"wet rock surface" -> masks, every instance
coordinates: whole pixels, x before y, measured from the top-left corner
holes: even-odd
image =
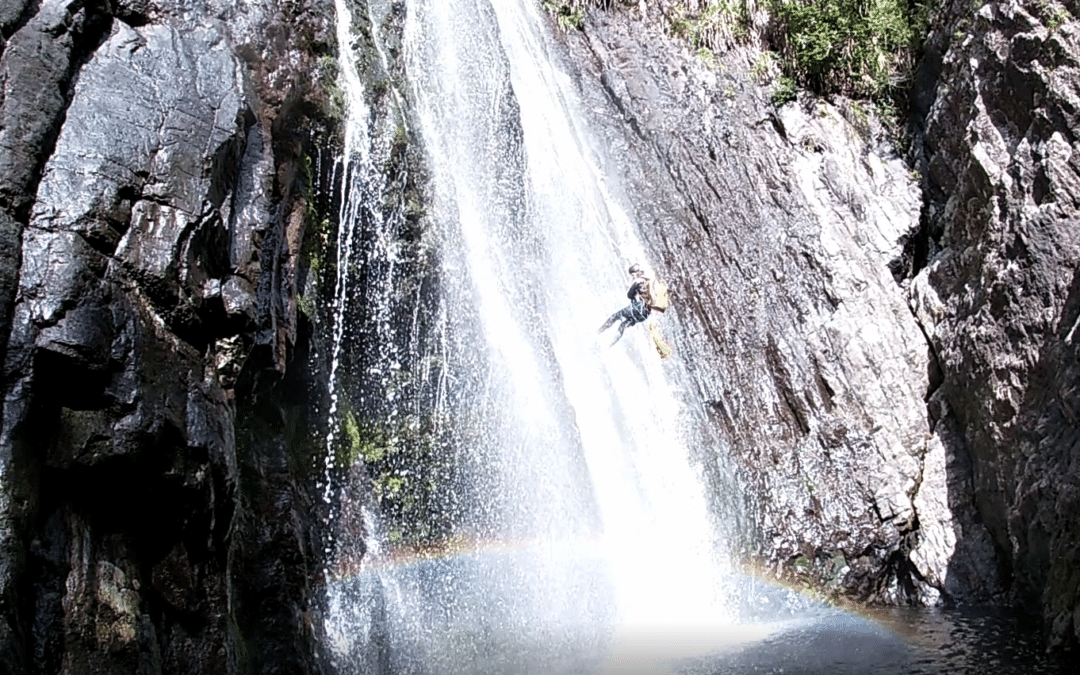
[[[626,13],[594,13],[581,36],[569,37],[587,107],[596,111],[611,152],[608,161],[622,167],[636,219],[655,254],[656,271],[670,284],[676,307],[663,320],[677,325],[676,350],[689,366],[707,412],[719,434],[717,457],[732,458],[745,501],[729,507],[745,513],[743,555],[758,559],[778,574],[864,600],[892,602],[934,601],[941,591],[917,572],[910,557],[923,523],[932,518],[952,520],[948,512],[918,514],[914,504],[924,481],[923,458],[946,451],[932,429],[924,401],[934,360],[889,265],[902,255],[904,241],[918,230],[921,195],[911,172],[857,107],[812,100],[775,109],[768,101],[769,90],[751,77],[752,52],[732,52],[714,69],[659,32],[643,34],[640,23]]]
[[[45,2],[38,4],[5,3],[0,18],[4,39],[0,68],[0,312],[6,344],[0,467],[0,670],[11,673],[312,672],[317,668],[311,608],[318,569],[310,432],[319,359],[311,357],[311,324],[295,308],[305,208],[312,189],[304,155],[328,143],[332,126],[317,75],[317,58],[333,53],[331,5],[323,4],[142,3]]]
[[[954,4],[938,11],[913,96],[914,113],[927,116],[917,131],[914,160],[901,159],[859,104],[804,99],[776,110],[768,101],[768,87],[755,81],[755,50],[736,47],[710,68],[663,34],[658,12],[642,7],[589,11],[583,31],[563,34],[583,97],[604,137],[608,161],[622,167],[636,219],[654,251],[656,269],[673,287],[676,351],[686,360],[720,436],[716,455],[731,458],[747,498],[739,509],[754,537],[743,548],[779,576],[849,597],[892,603],[1017,602],[1042,609],[1059,646],[1075,645],[1076,625],[1076,554],[1074,368],[1075,195],[1076,25],[1069,9],[1033,3]]]

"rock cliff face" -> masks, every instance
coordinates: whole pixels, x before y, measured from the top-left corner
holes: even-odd
[[[941,592],[917,570],[911,556],[929,519],[950,517],[948,511],[919,513],[915,506],[925,483],[924,458],[945,453],[940,437],[933,435],[925,404],[933,358],[890,267],[902,259],[904,242],[918,230],[921,199],[917,181],[893,149],[878,140],[871,120],[855,106],[812,101],[775,110],[768,100],[769,88],[750,75],[754,52],[731,53],[713,70],[659,31],[643,34],[632,13],[594,13],[582,34],[569,37],[590,109],[617,113],[597,116],[615,163],[623,167],[638,222],[656,254],[657,269],[673,288],[680,331],[676,347],[694,373],[703,403],[722,433],[718,455],[732,457],[749,501],[742,505],[752,525],[746,553],[760,558],[782,576],[796,575],[809,583],[867,600],[897,602],[934,600]]]
[[[676,297],[679,352],[685,355],[724,441],[717,454],[732,458],[748,495],[743,512],[756,536],[746,548],[779,575],[847,596],[890,603],[1017,602],[1042,609],[1058,646],[1075,647],[1078,621],[1077,543],[1076,376],[1076,197],[1077,23],[1068,9],[1051,3],[953,3],[937,11],[913,96],[914,153],[904,162],[858,105],[808,99],[774,111],[752,71],[756,50],[733,49],[710,70],[662,34],[666,3],[590,11],[583,30],[565,35],[571,61],[615,162],[623,167],[638,220]]]
[[[0,668],[8,673],[311,672],[316,668],[310,610],[318,563],[311,497],[312,442],[307,431],[312,408],[310,326],[296,310],[296,285],[311,180],[304,155],[326,142],[325,93],[314,76],[317,57],[334,52],[331,5],[266,3],[45,0],[39,3],[4,2],[0,10],[0,320],[5,341],[0,473]]]
[[[924,243],[926,261],[911,285],[912,304],[942,368],[941,409],[955,430],[955,444],[969,453],[976,508],[1001,558],[1003,578],[1015,600],[1042,610],[1056,645],[1076,648],[1080,634],[1080,540],[1080,492],[1076,328],[1080,320],[1080,239],[1076,229],[1080,192],[1080,156],[1077,152],[1077,111],[1080,104],[1080,31],[1075,6],[1033,2],[1001,2],[978,7],[956,2],[941,8],[928,44],[928,71],[936,71],[936,87],[922,101],[927,104],[921,170],[925,176]]]
[[[1049,3],[956,3],[938,9],[913,94],[916,148],[905,162],[857,104],[804,99],[775,111],[750,71],[758,53],[749,47],[731,50],[711,70],[665,35],[664,2],[589,10],[583,31],[565,33],[570,60],[614,163],[622,167],[639,224],[655,252],[658,271],[674,286],[679,351],[692,367],[703,400],[722,435],[718,455],[731,457],[749,498],[742,508],[756,536],[745,549],[780,575],[853,598],[900,603],[1015,601],[1042,608],[1059,646],[1074,646],[1080,622],[1076,568],[1077,497],[1075,355],[1076,294],[1076,112],[1077,23],[1068,9]]]

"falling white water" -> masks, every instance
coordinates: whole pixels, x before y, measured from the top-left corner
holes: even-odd
[[[365,177],[371,174],[369,117],[362,86],[353,58],[340,59],[340,86],[346,97],[343,152],[334,168],[335,177],[341,176],[343,197],[340,203],[336,245],[337,259],[331,315],[332,334],[328,383],[330,398],[328,417],[331,423],[326,440],[326,449],[321,486],[323,501],[328,505],[334,501],[332,476],[336,428],[342,394],[339,390],[338,373],[341,363],[341,351],[344,343],[346,307],[350,278],[349,273],[354,237],[365,192]],[[325,629],[332,651],[351,652],[358,640],[365,644],[373,631],[371,624],[374,614],[357,602],[357,598],[371,598],[373,593],[353,593],[347,596],[330,591],[327,595],[327,620]],[[335,0],[337,41],[343,52],[351,49],[354,41],[352,19],[345,0]],[[334,556],[334,542],[329,539],[324,555],[327,560]],[[326,583],[330,583],[329,570],[324,572]]]
[[[345,316],[351,254],[353,250],[353,239],[366,189],[366,177],[371,175],[369,114],[363,94],[364,90],[352,58],[339,59],[341,86],[346,98],[346,114],[343,151],[336,171],[340,171],[344,188],[338,218],[338,235],[335,249],[338,253],[332,314],[332,337],[328,383],[331,401],[328,418],[333,420],[337,418],[340,396],[337,378],[345,329]],[[346,0],[335,0],[337,41],[343,51],[351,49],[354,42],[352,20]],[[323,500],[329,504],[332,499],[331,470],[335,432],[332,425],[326,440],[327,456],[323,481]]]
[[[367,571],[351,584],[383,588],[381,637],[360,648],[385,652],[381,667],[392,672],[599,672],[640,656],[645,636],[662,641],[689,628],[716,645],[731,622],[720,598],[724,575],[701,472],[690,460],[688,416],[681,410],[668,378],[679,359],[661,363],[643,326],[629,328],[621,342],[610,347],[615,331],[597,337],[597,326],[627,303],[628,265],[650,262],[620,193],[618,167],[608,166],[590,133],[570,79],[561,70],[537,3],[527,0],[408,0],[404,42],[413,111],[430,163],[434,199],[430,212],[437,230],[455,362],[460,416],[475,428],[460,455],[473,481],[472,516],[462,524],[468,546],[439,558],[390,563],[369,555]],[[356,614],[355,632],[370,636],[374,632],[371,608],[346,607],[338,594],[335,612]],[[375,672],[370,657],[359,658],[343,640],[336,648],[360,670]],[[635,647],[621,653],[620,638],[633,639]],[[349,27],[338,27],[341,44],[348,44]]]
[[[605,167],[594,149],[569,79],[556,68],[535,2],[444,1],[411,3],[406,37],[422,126],[440,191],[437,213],[449,220],[456,211],[468,272],[479,300],[475,310],[491,350],[499,356],[514,390],[513,405],[522,425],[537,424],[534,418],[558,407],[544,396],[565,396],[571,404],[603,523],[602,548],[616,575],[622,619],[635,622],[688,622],[715,618],[714,591],[718,583],[702,479],[690,465],[676,401],[669,390],[663,370],[678,363],[660,364],[642,326],[628,332],[623,342],[608,350],[612,332],[598,340],[595,329],[611,312],[626,304],[627,268],[632,261],[648,262],[632,221],[607,185],[618,183],[618,167]],[[544,467],[556,451],[575,452],[578,448],[554,449],[535,437],[534,452],[515,458]],[[537,392],[542,368],[557,368],[562,388],[555,392]],[[512,135],[506,124],[519,122],[524,146],[518,159],[514,143],[485,134]],[[533,335],[538,327],[554,346],[555,363],[548,363]],[[508,161],[523,161],[523,186],[505,180]],[[518,110],[506,110],[503,88],[508,79]],[[539,293],[539,298],[521,298],[522,289]],[[532,305],[527,312],[513,312],[522,304]],[[520,281],[531,275],[534,286]],[[516,111],[520,120],[505,119]]]

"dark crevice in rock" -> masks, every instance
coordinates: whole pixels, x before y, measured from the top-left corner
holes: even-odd
[[[238,387],[237,456],[240,470],[238,500],[246,515],[234,524],[231,564],[234,577],[234,608],[238,629],[244,641],[239,654],[241,670],[261,673],[302,674],[315,672],[309,656],[315,653],[311,606],[315,584],[322,582],[314,567],[323,545],[315,519],[318,512],[311,501],[313,461],[321,450],[311,411],[324,404],[314,379],[324,376],[309,357],[310,324],[302,322],[296,354],[283,378],[274,370],[272,351],[256,352],[248,361],[262,364],[249,369],[262,375],[242,377]],[[291,616],[302,620],[299,625],[287,621]]]
[[[907,129],[912,138],[907,160],[920,174],[923,199],[918,229],[905,238],[901,257],[890,263],[890,269],[898,283],[915,277],[928,263],[932,253],[937,250],[937,240],[941,231],[936,232],[930,214],[932,202],[928,163],[932,150],[927,147],[926,126],[928,117],[938,95],[939,83],[943,66],[943,51],[929,40],[922,48],[922,54],[914,73],[909,92]]]
[[[936,249],[936,244],[932,241],[930,221],[927,211],[928,206],[924,199],[920,220],[920,225],[915,231],[904,237],[901,255],[889,262],[888,266],[897,284],[901,284],[906,280],[914,278],[929,262],[931,251]]]
[[[112,257],[120,240],[126,233],[130,225],[132,207],[142,198],[141,186],[133,185],[121,185],[117,191],[114,208],[104,214],[102,219],[83,228],[83,236],[91,247],[105,255]]]
[[[638,121],[630,112],[620,93],[616,91],[615,85],[610,78],[611,76],[606,73],[600,78],[600,83],[610,100],[620,112],[623,116],[624,121],[628,124],[638,137],[645,139],[645,135]]]
[[[926,376],[927,380],[927,386],[924,400],[929,402],[934,395],[944,383],[945,377],[933,342],[920,324],[927,342],[928,355],[927,372]]]
[[[779,136],[786,142],[788,142],[788,136],[787,131],[779,117],[771,111],[767,116],[765,120],[761,120],[758,124],[768,121]]]
[[[152,20],[152,17],[161,11],[158,7],[152,4],[152,0],[113,0],[114,12],[116,17],[133,27],[137,27],[144,26]]]
[[[85,349],[80,345],[65,346],[53,342],[50,349],[37,350],[34,367],[39,395],[62,407],[74,410],[95,410],[107,405],[108,401],[104,391],[113,374],[106,363],[95,363],[99,354]]]
[[[221,209],[227,197],[235,195],[240,178],[240,174],[245,168],[243,160],[250,129],[258,122],[252,110],[246,106],[239,111],[233,127],[237,131],[213,153],[210,171],[212,179],[206,199],[214,210]],[[287,114],[293,111],[283,111]]]
[[[174,433],[171,442],[167,434],[155,440],[157,451],[154,456],[106,458],[91,466],[70,465],[66,468],[46,467],[42,475],[42,512],[49,513],[61,506],[82,515],[98,533],[122,533],[136,543],[144,558],[152,563],[165,556],[178,538],[177,532],[187,532],[192,544],[205,549],[206,544],[200,535],[208,530],[210,515],[206,509],[206,495],[196,486],[185,484],[193,478],[176,470],[207,466],[208,458],[182,445],[178,435]]]
[[[90,60],[98,49],[106,43],[112,30],[115,18],[113,14],[113,6],[109,0],[82,0],[85,4],[79,11],[85,14],[86,25],[77,37],[71,65],[71,73],[65,87],[65,98],[69,104],[82,69]]]
[[[28,607],[26,615],[32,618],[29,640],[30,658],[26,660],[31,664],[32,672],[41,673],[59,673],[64,653],[64,615],[63,600],[65,593],[65,580],[70,576],[71,568],[67,553],[70,543],[61,514],[54,510],[36,529],[36,535],[30,543],[26,576],[29,585],[37,590],[32,607]]]
[[[705,400],[707,411],[713,419],[718,419],[727,432],[732,437],[736,437],[738,433],[738,429],[733,418],[729,412],[721,399]]]
[[[906,599],[906,604],[915,605],[919,604],[919,587],[926,584],[927,580],[910,560],[910,552],[913,548],[918,531],[916,526],[915,530],[905,536],[900,548],[893,552],[886,563],[889,570],[889,576],[895,578],[900,596]]]
[[[818,392],[820,398],[823,403],[825,412],[832,412],[834,408],[833,400],[836,393],[829,384],[822,373],[821,366],[817,358],[813,356],[812,361],[814,369],[814,379]]]
[[[784,417],[804,436],[810,432],[807,410],[792,385],[790,373],[783,362],[783,358],[773,337],[769,335],[765,350],[765,358],[776,387],[776,391],[786,413]]]

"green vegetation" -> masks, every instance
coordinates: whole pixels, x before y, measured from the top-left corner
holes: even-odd
[[[685,0],[667,10],[671,33],[685,40],[711,67],[715,62],[715,55],[737,44],[759,39],[771,48],[752,67],[752,77],[759,82],[776,80],[771,99],[776,106],[793,100],[799,87],[824,95],[837,94],[880,101],[892,98],[909,78],[918,48],[927,26],[927,4],[916,4],[917,0],[766,0],[757,6],[753,0],[706,0],[696,3]],[[1058,16],[1057,12],[1047,8],[1046,14]]]
[[[856,101],[851,104],[850,109],[859,124],[863,126],[867,125],[869,122],[868,112],[862,104]]]
[[[441,540],[450,534],[453,526],[453,476],[457,469],[445,435],[450,425],[446,411],[431,395],[429,375],[442,366],[425,359],[389,373],[359,376],[356,371],[367,371],[361,359],[344,365],[338,375],[338,409],[332,421],[330,455],[334,474],[341,476],[367,475],[371,495],[377,504],[390,542],[410,547],[421,546]]]
[[[545,0],[542,4],[544,9],[551,15],[556,18],[561,29],[565,31],[576,30],[583,30],[584,26],[584,9],[572,2],[556,2],[552,0]]]
[[[789,102],[796,100],[798,91],[796,83],[793,78],[786,76],[781,76],[777,80],[773,90],[770,95],[770,102],[776,107],[780,107]]]
[[[345,93],[341,88],[338,81],[340,69],[337,58],[327,55],[319,58],[317,62],[317,82],[326,94],[323,98],[324,102],[323,115],[332,120],[340,120],[344,119],[347,105]]]
[[[883,102],[896,96],[908,80],[928,24],[929,0],[674,0],[662,6],[672,34],[685,40],[696,54],[710,67],[717,63],[716,56],[738,44],[762,42],[769,47],[777,68],[759,72],[755,77],[760,80],[773,79],[779,70],[772,101],[778,104],[793,100],[797,88],[808,89],[820,95],[837,94]],[[583,30],[585,7],[611,8],[608,0],[543,0],[543,7],[558,20],[563,29]],[[1040,0],[1039,10],[1051,32],[1056,29],[1070,16],[1058,0]]]
[[[1045,23],[1047,29],[1050,33],[1054,33],[1064,22],[1068,20],[1071,16],[1066,8],[1058,3],[1046,0],[1040,0],[1036,7],[1038,13]]]
[[[770,51],[765,51],[760,54],[751,67],[750,74],[752,79],[757,82],[767,82],[772,76],[773,69],[776,64],[776,54]]]
[[[696,53],[699,59],[701,59],[705,64],[711,68],[716,67],[718,62],[713,51],[706,47],[699,47]]]
[[[349,467],[362,463],[371,481],[373,494],[388,525],[388,537],[392,543],[413,546],[422,545],[445,537],[449,531],[445,494],[452,471],[450,455],[440,450],[434,431],[436,427],[434,418],[427,414],[408,414],[401,420],[382,418],[377,421],[360,419],[350,407],[345,407],[339,416],[338,432],[335,436],[334,464],[338,471],[347,472]]]
[[[721,49],[748,38],[751,22],[748,0],[716,0],[706,5],[703,10],[695,14],[682,6],[677,6],[670,20],[671,33],[688,41],[699,54],[703,48],[711,54],[716,50]]]
[[[910,78],[919,47],[927,29],[929,6],[927,0],[674,0],[661,6],[672,34],[686,41],[694,52],[711,68],[718,63],[716,56],[741,43],[767,44],[772,61],[754,75],[760,81],[776,79],[771,99],[777,106],[794,99],[798,88],[808,89],[820,95],[838,94],[854,98],[872,99],[880,104],[896,97]],[[543,7],[558,20],[563,30],[583,30],[585,7],[611,8],[608,0],[543,0]],[[1070,16],[1058,0],[1040,0],[1039,10],[1052,32]]]
[[[800,85],[822,94],[837,93],[855,97],[882,99],[890,96],[909,76],[918,43],[925,31],[926,14],[924,5],[913,8],[904,0],[773,0],[770,7],[775,25],[775,47],[780,56],[783,73]]]
[[[322,214],[316,206],[316,177],[314,176],[311,156],[305,153],[300,159],[300,166],[305,212],[304,218],[305,230],[300,252],[300,256],[306,277],[312,283],[302,284],[298,291],[298,307],[310,320],[317,321],[316,310],[317,296],[321,288],[321,280],[326,268],[325,253],[334,227],[328,215]]]

